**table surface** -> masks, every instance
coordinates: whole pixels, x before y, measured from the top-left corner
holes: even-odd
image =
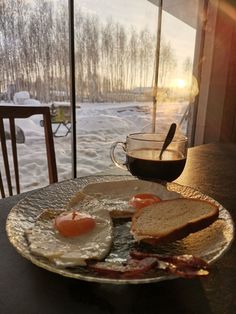
[[[92,283],[64,277],[39,268],[19,255],[9,242],[5,230],[5,225],[7,216],[12,207],[25,195],[23,194],[0,200],[0,309],[0,314],[23,313],[106,313],[201,313],[236,313],[236,245],[234,241],[228,252],[212,265],[210,275],[203,279],[178,279],[142,285],[117,285]],[[236,144],[218,144],[203,145],[189,149],[188,159],[183,173],[175,182],[193,187],[217,200],[230,212],[235,222],[236,216]]]

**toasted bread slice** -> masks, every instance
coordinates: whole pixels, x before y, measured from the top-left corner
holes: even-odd
[[[177,199],[164,201],[142,208],[134,215],[132,219],[131,232],[137,241],[144,241],[153,244],[157,244],[163,242],[174,241],[182,238],[192,233],[207,227],[217,219],[220,211],[216,205],[207,201],[187,198],[181,198]]]

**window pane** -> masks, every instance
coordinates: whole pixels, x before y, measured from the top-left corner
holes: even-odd
[[[54,104],[58,114],[52,118],[52,125],[54,132],[59,127],[58,120],[68,120],[67,110],[70,106],[69,83],[69,55],[68,12],[67,1],[40,0],[35,1],[23,0],[2,0],[0,6],[0,101],[0,105],[27,105],[38,106],[45,105],[50,106]],[[48,185],[48,175],[47,171],[44,135],[41,116],[36,116],[26,120],[18,120],[17,125],[25,135],[25,142],[17,144],[21,182],[21,192]],[[59,181],[71,177],[71,149],[69,135],[65,136],[67,129],[65,125],[61,125],[56,134],[63,137],[54,137],[57,161]],[[1,171],[4,176],[2,157],[0,158]],[[58,109],[58,105],[64,105],[64,109]],[[6,143],[10,146],[10,141]],[[18,133],[19,138],[21,133]]]
[[[179,17],[179,12],[173,2],[163,1],[168,5],[164,7],[161,26],[161,35],[160,58],[156,61],[157,36],[159,1],[135,0],[105,0],[101,1],[87,0],[82,1],[76,0],[75,5],[76,36],[75,40],[76,54],[76,75],[77,99],[81,107],[77,111],[78,152],[77,163],[79,176],[95,173],[113,166],[109,154],[111,144],[115,141],[124,141],[127,134],[135,132],[151,132],[153,116],[153,93],[155,89],[156,62],[159,62],[157,102],[156,131],[161,132],[166,132],[173,121],[179,125],[179,132],[187,134],[189,111],[189,105],[194,99],[197,88],[196,80],[192,77],[196,32],[192,24],[188,25],[188,21],[195,21],[197,16],[194,5],[190,17],[187,22]],[[182,10],[185,4],[182,0]]]
[[[154,80],[155,58],[158,9],[155,5],[145,0],[135,1],[118,0],[112,1],[75,1],[76,13],[76,68],[77,98],[80,104],[80,108],[77,112],[78,150],[78,176],[96,173],[113,166],[109,154],[111,144],[115,141],[124,140],[126,135],[133,132],[138,132],[150,129],[152,118],[152,91]]]

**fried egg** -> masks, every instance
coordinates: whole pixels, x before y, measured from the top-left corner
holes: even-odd
[[[95,221],[95,227],[90,231],[79,236],[68,237],[62,236],[55,227],[55,218],[66,210],[62,209],[49,209],[42,212],[38,217],[33,228],[26,231],[26,235],[31,253],[46,258],[51,261],[59,267],[80,266],[86,266],[86,261],[91,259],[100,260],[104,259],[108,254],[112,245],[113,235],[113,225],[108,211],[104,210],[93,210],[90,214]]]
[[[166,200],[178,198],[181,196],[177,193],[169,190],[164,186],[158,183],[141,180],[128,180],[124,181],[114,181],[94,183],[89,184],[76,194],[70,201],[68,207],[78,209],[81,205],[94,208],[102,208],[108,210],[113,218],[125,218],[132,217],[136,210],[131,201],[133,197],[137,194],[143,193],[147,193],[152,194],[158,196],[162,200]]]

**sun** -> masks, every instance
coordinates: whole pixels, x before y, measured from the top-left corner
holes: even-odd
[[[177,79],[177,83],[176,81],[177,84],[176,84],[178,88],[182,88],[181,89],[186,87],[187,84],[185,80],[183,79]]]

